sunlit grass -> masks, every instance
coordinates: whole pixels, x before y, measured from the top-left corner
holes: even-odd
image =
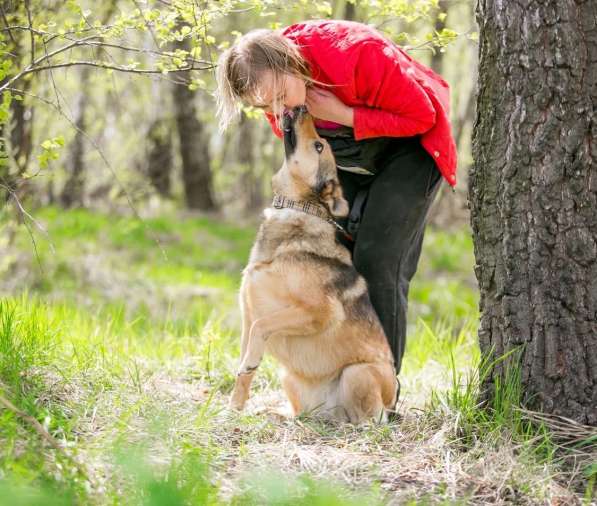
[[[382,504],[402,489],[399,503],[414,504],[466,502],[466,490],[455,468],[441,464],[446,455],[462,451],[460,466],[471,474],[475,452],[500,452],[509,456],[495,464],[496,470],[511,466],[518,474],[510,479],[511,486],[531,497],[547,497],[546,485],[526,482],[523,474],[535,461],[550,465],[553,446],[513,410],[520,397],[515,380],[501,386],[490,411],[480,409],[478,402],[480,356],[476,336],[478,300],[472,270],[472,249],[469,233],[428,230],[419,271],[411,285],[407,349],[400,378],[404,389],[400,407],[405,419],[392,425],[356,427],[326,424],[307,415],[291,421],[274,414],[282,402],[276,364],[268,357],[259,369],[248,409],[242,414],[230,413],[225,403],[233,384],[239,351],[239,318],[236,293],[256,229],[189,217],[166,216],[139,222],[136,218],[47,208],[34,213],[49,235],[36,234],[37,258],[26,229],[17,227],[13,245],[0,242],[5,254],[0,288],[9,292],[0,304],[0,394],[36,420],[66,449],[62,452],[49,447],[27,421],[11,410],[0,409],[0,496],[13,504],[278,504]],[[518,460],[504,440],[530,446]],[[414,474],[414,480],[394,483],[395,477]],[[483,477],[491,488],[493,478]],[[69,455],[82,465],[81,471]]]

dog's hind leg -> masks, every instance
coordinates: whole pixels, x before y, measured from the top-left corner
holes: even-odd
[[[343,370],[338,387],[339,399],[339,403],[345,410],[351,423],[358,424],[369,419],[375,421],[386,421],[387,419],[382,392],[382,380],[380,373],[375,364],[368,364],[364,363],[349,365]]]
[[[282,372],[281,380],[282,386],[290,403],[294,417],[301,413],[302,409],[301,394],[301,386],[296,380],[294,376],[290,374],[286,371]]]

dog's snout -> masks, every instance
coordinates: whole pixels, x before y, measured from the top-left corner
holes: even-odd
[[[285,152],[285,155],[287,159],[294,153],[296,148],[297,142],[297,138],[294,125],[295,121],[296,115],[292,114],[287,114],[285,113],[284,117],[283,128],[284,132],[283,133]]]
[[[283,119],[283,127],[284,131],[289,131],[292,129],[294,121],[294,114],[292,110],[287,110],[284,112]]]
[[[297,122],[300,124],[303,118],[308,114],[307,108],[304,104],[285,111],[283,119],[284,142],[286,158],[289,158],[295,151],[297,144],[297,134],[296,130]]]
[[[298,106],[293,109],[294,112],[297,117],[304,114],[308,112],[307,109],[306,105],[303,104]]]
[[[292,128],[294,124],[308,112],[306,105],[300,105],[291,109],[287,109],[284,111],[283,118],[284,130]]]

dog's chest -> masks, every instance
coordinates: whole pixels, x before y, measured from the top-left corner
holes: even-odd
[[[278,255],[309,253],[324,254],[329,257],[336,257],[344,261],[350,261],[350,253],[344,247],[339,245],[335,239],[335,231],[328,223],[318,218],[291,210],[285,209],[279,213],[263,222],[260,227],[256,240],[251,251],[249,264],[272,263]]]

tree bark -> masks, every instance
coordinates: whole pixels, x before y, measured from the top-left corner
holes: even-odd
[[[10,107],[13,125],[11,131],[11,146],[14,158],[19,174],[24,173],[28,167],[33,146],[33,128],[34,108],[27,104],[27,100],[24,97],[23,100],[13,100]],[[31,87],[30,82],[25,82],[21,89],[24,93],[28,93]]]
[[[86,141],[85,136],[88,126],[87,121],[87,117],[90,100],[90,96],[88,92],[91,74],[91,67],[83,67],[80,72],[80,77],[78,86],[79,90],[76,102],[76,116],[74,121],[75,129],[75,135],[72,142],[69,146],[68,169],[68,177],[60,195],[60,202],[66,208],[77,206],[83,206],[85,189],[85,174],[86,170],[85,163],[85,145]],[[104,11],[101,18],[101,25],[107,24],[115,10],[116,6],[116,0],[112,0],[104,6]]]
[[[80,72],[80,89],[76,103],[76,112],[75,123],[76,131],[73,140],[69,146],[68,167],[68,171],[69,175],[60,195],[60,202],[65,208],[69,208],[83,205],[85,162],[85,142],[84,133],[87,129],[86,115],[87,111],[89,98],[87,94],[87,90],[89,85],[90,71],[90,67],[83,67]]]
[[[174,85],[174,99],[177,130],[180,143],[180,152],[182,160],[182,169],[186,206],[190,209],[209,211],[216,209],[212,191],[212,180],[208,147],[209,136],[204,126],[197,118],[195,102],[195,93],[182,85]]]
[[[33,146],[33,125],[34,109],[26,95],[31,90],[31,80],[25,80],[20,86],[22,100],[13,99],[9,107],[10,113],[9,121],[0,125],[0,186],[0,206],[8,196],[7,187],[12,191],[23,191],[24,185],[20,184],[19,178],[28,168]],[[14,30],[4,32],[6,56],[12,61],[12,71],[16,72],[24,66],[26,58],[31,56],[29,52],[29,35],[26,31]],[[7,30],[8,26],[18,25],[25,11],[24,3],[2,0],[0,4],[0,28]],[[12,76],[8,74],[0,83],[3,84]],[[18,93],[13,94],[18,97]]]
[[[255,138],[254,131],[256,127],[255,122],[250,119],[243,113],[241,119],[239,127],[238,150],[238,161],[242,168],[241,189],[245,196],[245,209],[251,213],[261,209],[264,205],[263,185],[262,178],[257,172],[257,166],[254,154]]]
[[[441,15],[443,14],[447,14],[448,10],[447,0],[439,0],[438,3],[437,12],[434,25],[434,30],[437,32],[441,32],[446,26],[446,18]],[[431,58],[430,67],[437,73],[441,75],[443,70],[444,53],[439,50],[442,48],[435,47]]]
[[[171,197],[171,186],[172,152],[171,122],[164,118],[160,117],[152,122],[147,135],[148,150],[146,162],[147,172],[151,183],[160,196],[167,198]]]
[[[469,178],[469,195],[476,261],[475,269],[481,291],[479,339],[482,351],[499,356],[522,344],[521,379],[527,405],[548,412],[569,417],[583,423],[597,424],[597,143],[594,105],[597,101],[597,6],[595,1],[551,0],[540,2],[532,0],[503,1],[478,0],[477,18],[480,29],[480,59],[476,122],[473,137],[474,166]],[[487,386],[504,373],[505,367],[502,363],[494,369]]]
[[[353,21],[356,20],[356,6],[353,2],[346,1],[346,3],[344,7],[344,19]]]

